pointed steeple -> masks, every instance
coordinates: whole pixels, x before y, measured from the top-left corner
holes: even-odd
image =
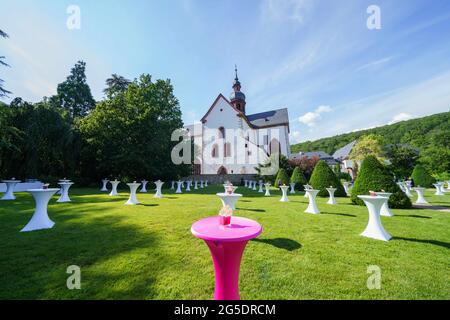
[[[245,95],[240,91],[241,89],[241,84],[239,80],[237,71],[237,67],[235,64],[235,77],[232,88],[233,88],[233,91],[230,96],[231,103],[234,107],[240,111],[245,114],[245,106],[246,104],[245,99]]]

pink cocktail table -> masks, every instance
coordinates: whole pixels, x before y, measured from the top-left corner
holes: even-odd
[[[215,285],[214,300],[240,300],[239,289],[239,275],[241,259],[245,248],[248,241],[260,235],[262,231],[261,225],[255,221],[245,218],[232,216],[230,226],[224,226],[219,224],[219,216],[214,216],[197,221],[192,225],[191,230],[194,236],[204,240],[208,246],[210,250],[215,270]]]

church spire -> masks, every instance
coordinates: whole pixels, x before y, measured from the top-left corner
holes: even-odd
[[[230,96],[231,103],[234,107],[240,111],[245,114],[245,103],[246,105],[245,99],[245,95],[240,91],[241,89],[241,84],[239,80],[237,71],[237,67],[235,64],[235,77],[232,88],[233,88],[233,91]]]

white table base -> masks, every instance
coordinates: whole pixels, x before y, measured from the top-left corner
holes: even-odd
[[[384,228],[381,222],[380,213],[383,203],[388,201],[388,197],[371,197],[375,199],[367,199],[361,198],[364,202],[368,210],[369,216],[368,224],[365,229],[361,234],[361,236],[372,238],[377,240],[388,241],[391,239],[391,235],[388,234]]]
[[[220,193],[215,194],[220,197],[223,207],[224,207],[228,205],[232,210],[236,210],[236,204],[239,198],[243,196],[240,194],[234,194]]]
[[[308,194],[309,202],[307,209],[306,208],[305,213],[318,214],[320,213],[320,211],[317,206],[316,201],[316,197],[319,191],[320,190],[306,190],[307,194]]]
[[[416,200],[415,204],[429,204],[424,197],[424,194],[425,188],[414,188],[418,196],[417,200]]]
[[[61,190],[62,190],[60,198],[57,201],[58,203],[71,202],[71,200],[69,196],[69,189],[73,183],[59,183],[61,187],[60,191]]]
[[[111,185],[112,185],[112,189],[109,195],[110,196],[117,196],[119,195],[117,191],[117,188],[120,182],[121,181],[110,181]]]
[[[154,198],[163,198],[162,189],[162,185],[163,187],[164,182],[157,181],[156,183],[155,181],[156,188],[156,192],[154,196]]]
[[[140,185],[140,183],[128,183],[127,185],[129,186],[130,190],[130,195],[128,201],[124,204],[129,205],[136,205],[140,203],[137,199],[136,192],[138,188]]]
[[[2,198],[0,200],[15,200],[16,198],[14,194],[14,190],[15,186],[21,181],[14,182],[10,182],[4,181],[4,182],[6,185],[7,190],[6,191]]]
[[[328,199],[327,204],[334,205],[337,203],[335,198],[334,195],[334,194],[336,190],[336,188],[326,188],[329,194],[329,201]]]
[[[53,189],[32,189],[29,191],[32,195],[35,201],[36,205],[34,213],[31,219],[27,224],[21,231],[22,232],[34,231],[35,230],[49,229],[53,227],[55,223],[49,218],[47,210],[48,203],[51,197],[59,190],[55,188]]]
[[[287,191],[289,187],[287,186],[280,186],[280,188],[282,192],[282,196],[280,200],[278,201],[283,202],[289,202],[288,196],[287,195]]]
[[[102,188],[99,190],[102,192],[106,192],[108,191],[107,186],[107,182],[108,184],[109,180],[102,180]]]
[[[181,191],[182,186],[182,182],[180,181],[178,181],[177,184],[177,188],[175,192],[175,193],[179,194],[182,193],[182,189]]]

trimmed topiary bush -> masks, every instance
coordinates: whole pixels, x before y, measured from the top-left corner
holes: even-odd
[[[326,163],[324,160],[320,160],[316,165],[312,173],[309,183],[314,189],[320,190],[317,196],[324,197],[329,197],[328,191],[325,189],[331,186],[337,189],[335,193],[335,197],[345,197],[346,195],[345,191],[340,181],[330,167]]]
[[[432,187],[432,185],[435,181],[435,180],[427,171],[424,166],[417,164],[419,165],[416,165],[412,173],[411,177],[413,180],[415,186],[428,187]]]
[[[283,184],[288,185],[290,180],[289,177],[286,172],[285,169],[281,168],[280,168],[278,172],[277,176],[275,180],[275,184],[276,186],[283,185]]]
[[[292,183],[296,183],[295,189],[302,191],[304,190],[303,184],[304,185],[308,184],[307,183],[307,181],[304,175],[299,167],[295,167],[295,168],[290,179],[291,184]]]
[[[370,191],[378,191],[385,190],[385,192],[391,192],[392,194],[389,200],[389,207],[394,208],[411,208],[412,204],[409,198],[401,190],[394,180],[393,176],[386,167],[385,167],[373,156],[367,156],[363,161],[351,192],[351,201],[355,204],[360,205],[364,205],[364,202],[356,196],[360,195],[368,195]]]

